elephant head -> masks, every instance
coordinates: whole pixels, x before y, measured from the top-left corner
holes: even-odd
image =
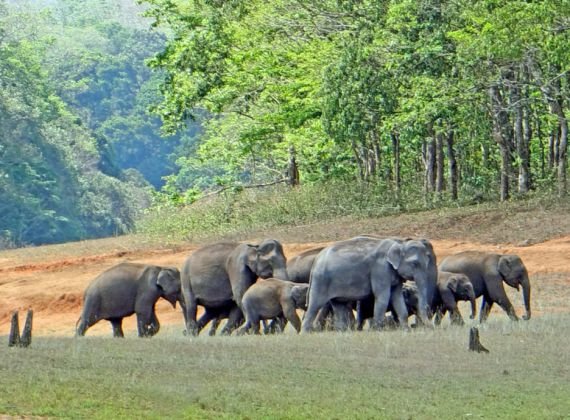
[[[428,282],[430,275],[430,265],[432,261],[430,258],[428,249],[422,241],[416,240],[409,240],[402,242],[395,242],[388,251],[387,256],[387,261],[403,280],[413,280],[416,284],[418,291],[418,312],[417,316],[420,323],[427,325],[430,323],[428,318],[427,309],[427,302]]]
[[[176,307],[176,301],[182,301],[181,296],[181,286],[180,273],[178,269],[174,268],[162,268],[159,272],[156,277],[156,285],[160,290],[161,297],[162,297],[172,304],[173,307]]]
[[[447,287],[449,288],[456,298],[456,300],[465,300],[470,302],[471,308],[471,312],[470,319],[475,319],[477,310],[476,307],[476,297],[474,289],[472,284],[467,276],[463,274],[454,274],[449,277],[449,279]]]
[[[498,271],[505,282],[510,286],[518,290],[521,285],[526,313],[523,319],[528,320],[531,316],[530,300],[531,288],[528,273],[520,257],[513,255],[503,255],[499,258],[498,265]]]
[[[291,295],[293,300],[295,304],[295,307],[301,309],[306,310],[307,304],[307,297],[309,286],[309,284],[300,284],[292,287],[291,291]]]
[[[281,243],[272,239],[263,240],[258,246],[252,246],[256,252],[251,253],[251,258],[250,265],[252,269],[260,278],[269,278],[273,277],[283,280],[288,280],[288,277],[286,269],[286,258]]]

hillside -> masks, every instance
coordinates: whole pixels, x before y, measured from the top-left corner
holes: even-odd
[[[235,239],[253,241],[272,236],[284,242],[287,257],[318,244],[327,243],[364,232],[377,234],[427,237],[433,241],[438,258],[467,249],[476,249],[502,253],[515,253],[521,256],[531,274],[533,316],[538,317],[547,313],[570,312],[570,248],[570,222],[562,209],[528,208],[520,205],[498,208],[467,208],[444,212],[436,211],[372,219],[353,220],[348,218],[268,232],[257,232]],[[0,335],[8,334],[10,313],[14,310],[31,308],[35,310],[34,329],[36,335],[72,335],[80,310],[83,291],[89,282],[101,271],[121,261],[131,261],[180,266],[188,255],[201,243],[164,243],[150,242],[140,235],[113,238],[14,250],[0,252]],[[158,304],[158,315],[163,327],[183,329],[182,316],[178,308],[175,312],[165,301]],[[101,322],[87,333],[110,335],[110,326],[105,322]],[[521,298],[512,288],[508,292],[520,314],[522,309]],[[135,334],[134,319],[125,320],[125,332],[129,335]]]

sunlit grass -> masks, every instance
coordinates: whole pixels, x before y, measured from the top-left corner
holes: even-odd
[[[82,338],[35,338],[30,349],[0,348],[2,387],[0,394],[0,413],[76,418],[448,418],[563,418],[570,413],[570,354],[567,350],[570,315],[538,317],[528,322],[513,323],[500,316],[480,327],[481,342],[491,351],[488,355],[468,352],[468,326],[406,332],[399,331],[297,335],[290,331],[278,336],[210,337],[187,338],[181,335],[180,328],[167,328],[153,339],[88,337]]]

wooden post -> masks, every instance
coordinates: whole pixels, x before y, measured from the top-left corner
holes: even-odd
[[[475,351],[479,353],[482,352],[489,353],[489,350],[484,347],[481,343],[479,337],[479,332],[477,328],[473,326],[470,330],[469,349],[471,351]]]
[[[19,316],[18,311],[14,311],[12,315],[10,332],[9,337],[9,347],[19,346],[20,344],[19,324],[18,317]]]
[[[31,344],[32,338],[32,328],[33,314],[33,310],[29,309],[27,313],[25,324],[22,333],[20,340],[20,347],[27,347]]]

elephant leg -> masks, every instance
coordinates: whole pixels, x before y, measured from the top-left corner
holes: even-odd
[[[334,328],[334,317],[333,306],[331,302],[329,301],[320,309],[317,315],[316,320],[317,329],[320,331],[331,330]]]
[[[458,309],[456,305],[450,312],[450,320],[452,325],[456,325],[460,326],[464,325],[464,321],[461,314]]]
[[[487,301],[496,303],[506,312],[510,319],[514,321],[518,321],[519,319],[512,304],[507,296],[503,286],[502,281],[497,287],[489,288],[488,293],[489,300]]]
[[[184,318],[186,322],[186,333],[189,335],[197,336],[200,331],[199,325],[196,319],[196,313],[198,310],[198,304],[192,293],[189,293],[189,296],[184,297],[189,299],[186,302],[186,311],[184,314]]]
[[[492,306],[494,302],[484,295],[483,297],[481,306],[480,311],[480,323],[481,323],[485,322],[492,308]]]
[[[300,332],[301,328],[301,321],[297,313],[295,306],[291,301],[291,303],[287,302],[283,302],[282,305],[284,318],[289,321],[298,333]]]
[[[310,332],[313,330],[313,326],[314,322],[322,308],[328,303],[328,301],[318,296],[317,297],[318,293],[312,291],[309,294],[309,300],[308,307],[303,320],[301,328],[303,332]]]
[[[447,311],[445,308],[437,308],[435,314],[434,319],[434,323],[437,327],[438,326],[442,323],[441,322]]]
[[[244,319],[243,312],[238,306],[233,306],[229,313],[228,320],[221,332],[222,335],[229,335],[243,323]]]
[[[242,328],[238,329],[236,333],[238,335],[243,335],[247,334],[250,330],[252,325],[249,320],[247,320]]]
[[[221,321],[221,317],[215,317],[211,322],[210,331],[209,329],[208,335],[211,336],[215,336],[217,329]]]
[[[389,289],[384,293],[379,293],[375,295],[374,300],[374,315],[371,327],[374,329],[381,329],[385,316],[386,311],[388,307],[390,296]]]
[[[332,311],[334,320],[334,329],[340,331],[346,331],[351,328],[354,323],[354,317],[351,309],[349,305],[345,303],[329,302],[332,307]]]
[[[390,302],[397,316],[400,327],[407,329],[408,327],[408,312],[403,295],[402,290],[402,284],[397,284],[399,285],[394,286],[391,291]]]
[[[206,308],[205,309],[205,310],[201,317],[197,320],[196,325],[195,331],[197,336],[202,330],[210,321],[219,319],[219,318]],[[216,323],[216,329],[217,327],[218,323],[217,325]],[[214,332],[215,334],[215,329]]]
[[[260,320],[258,317],[254,317],[251,322],[251,330],[255,335],[259,335],[261,334],[260,327]]]
[[[264,334],[272,334],[279,333],[283,332],[285,327],[287,323],[287,319],[283,316],[281,315],[271,320],[269,324],[265,327],[264,328]]]
[[[357,325],[357,330],[361,331],[367,319],[373,318],[374,308],[374,299],[372,295],[357,302],[357,317],[356,321]]]
[[[124,335],[122,327],[122,322],[123,318],[112,318],[108,320],[111,322],[113,330],[113,336],[115,337],[122,338],[125,336]]]

